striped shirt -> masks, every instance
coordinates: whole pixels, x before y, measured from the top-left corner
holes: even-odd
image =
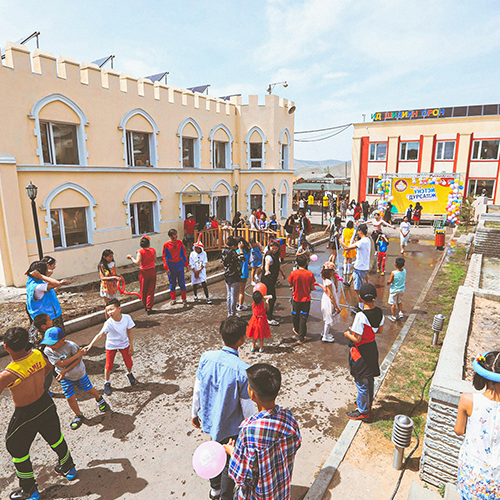
[[[301,438],[298,425],[290,410],[285,409],[275,406],[274,408],[257,413],[245,420],[240,426],[241,430],[229,466],[229,475],[235,482],[238,489],[237,500],[289,500],[291,493],[291,480],[295,455],[301,444]]]

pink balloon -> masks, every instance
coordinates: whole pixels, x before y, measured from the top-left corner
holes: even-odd
[[[264,284],[260,282],[254,285],[253,292],[257,291],[261,292],[264,297],[267,293],[267,286]]]
[[[202,444],[195,450],[192,461],[193,467],[198,476],[204,479],[211,479],[219,475],[222,471],[226,463],[227,455],[223,446],[219,443],[215,441],[209,441]]]
[[[315,254],[314,254],[310,256],[310,260],[313,261],[313,262],[318,260],[318,256]]]

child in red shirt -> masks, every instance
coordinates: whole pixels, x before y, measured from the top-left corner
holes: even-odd
[[[315,278],[312,272],[307,270],[308,259],[306,255],[302,254],[297,256],[296,261],[298,268],[291,273],[288,280],[292,288],[292,303],[293,333],[299,337],[298,344],[304,344],[307,333],[307,321],[310,309],[311,299],[311,292],[315,286]]]
[[[263,296],[260,291],[256,291],[253,293],[252,316],[247,327],[246,333],[248,338],[252,339],[252,347],[251,352],[256,352],[256,341],[259,340],[260,346],[259,353],[264,352],[264,338],[272,337],[267,319],[266,312],[269,306],[268,302],[271,296]]]

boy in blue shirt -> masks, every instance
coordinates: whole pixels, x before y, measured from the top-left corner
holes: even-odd
[[[192,415],[191,422],[195,428],[201,429],[215,441],[224,444],[237,439],[240,424],[255,412],[255,406],[248,393],[248,380],[247,373],[248,365],[239,358],[238,349],[245,343],[247,322],[241,318],[234,316],[230,316],[221,323],[220,330],[224,344],[221,350],[205,352],[201,357],[197,371],[193,395]],[[229,456],[225,467],[220,475],[210,480],[211,489],[208,497],[213,500],[232,500],[234,495],[234,481],[228,477]]]
[[[377,248],[378,252],[377,259],[378,264],[377,265],[377,272],[380,272],[383,277],[385,274],[385,266],[386,262],[387,250],[389,242],[388,238],[382,233],[380,233],[376,241]]]
[[[391,285],[388,303],[391,307],[391,316],[388,318],[393,322],[404,317],[402,302],[402,297],[405,291],[406,279],[405,258],[400,257],[395,260],[396,269],[391,274],[390,278],[387,282],[388,285]],[[396,307],[399,309],[398,316],[396,316]]]

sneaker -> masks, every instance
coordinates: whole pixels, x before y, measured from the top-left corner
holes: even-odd
[[[251,285],[254,286],[256,285],[256,282],[255,281],[251,281]]]
[[[233,316],[240,318],[241,318],[241,315],[237,313],[236,312]]]
[[[380,271],[380,269],[377,269],[377,273],[381,272]]]
[[[399,312],[398,317],[398,319],[402,319],[404,317],[404,313],[403,312]]]
[[[77,430],[83,423],[84,417],[84,415],[83,414],[75,416],[70,424],[70,428],[73,430]]]
[[[137,384],[137,381],[135,377],[132,373],[127,373],[127,377],[131,386],[133,386]]]
[[[241,307],[240,304],[237,304],[236,307],[236,311],[241,311]]]
[[[321,341],[322,340],[324,342],[332,343],[336,340],[334,338],[330,337],[322,337]]]
[[[96,402],[99,410],[102,412],[105,412],[110,410],[110,407],[103,397],[102,396],[100,400]]]
[[[241,304],[239,310],[240,311],[244,311],[248,310],[248,306],[244,304]]]
[[[200,300],[198,296],[196,294],[194,297],[194,301],[197,302]]]
[[[216,490],[210,489],[209,495],[209,499],[212,500],[220,500],[220,491],[222,490]]]
[[[171,305],[176,305],[177,303],[177,302],[175,299],[171,301],[170,304]]]
[[[350,412],[346,412],[346,416],[350,419],[355,420],[359,420],[366,421],[370,419],[370,413],[363,414],[357,409],[355,410]]]
[[[257,352],[257,347],[252,347],[251,350],[252,353]]]
[[[208,304],[212,304],[213,303],[211,299],[210,298],[206,298],[206,303]]]
[[[111,384],[110,382],[105,382],[104,387],[104,394],[108,396],[111,395],[112,391]]]
[[[384,276],[385,275],[385,271],[383,272],[381,272],[381,276]]]
[[[37,488],[37,487],[36,483],[31,490],[27,492],[26,493],[23,489],[17,490],[11,493],[9,497],[12,500],[37,500],[40,498],[40,494]]]
[[[272,319],[273,320],[268,320],[268,324],[272,326],[278,326],[279,324],[280,323],[276,320]]]
[[[60,475],[71,481],[75,480],[77,476],[77,472],[75,467],[73,463],[72,463],[68,466],[67,464],[63,465],[57,465],[54,470],[57,475]]]
[[[391,315],[391,316],[388,317],[390,321],[395,322],[397,321],[397,318]]]
[[[147,309],[146,312],[147,315],[150,315],[154,313],[152,309]]]

